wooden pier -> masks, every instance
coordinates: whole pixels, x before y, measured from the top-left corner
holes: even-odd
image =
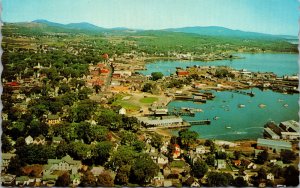
[[[195,115],[195,113],[194,112],[186,111],[182,112],[184,111],[170,111],[172,112],[168,112],[168,115],[183,116],[189,116],[194,117]]]
[[[191,125],[210,125],[211,123],[211,121],[209,120],[199,120],[195,121],[189,121],[187,122]]]
[[[250,96],[250,97],[254,97],[255,95],[252,91],[250,92],[241,91],[237,90],[231,90],[231,92],[237,93]]]

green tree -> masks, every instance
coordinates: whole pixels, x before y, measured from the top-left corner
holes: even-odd
[[[17,176],[21,175],[21,167],[22,167],[24,162],[20,159],[18,155],[17,155],[11,159],[8,165],[7,172],[11,174],[17,175]]]
[[[259,180],[264,179],[268,178],[267,177],[267,173],[265,169],[265,167],[264,169],[263,167],[259,169],[257,173],[257,177]]]
[[[209,172],[207,176],[208,186],[213,187],[217,187],[224,186],[222,187],[228,186],[230,182],[229,182],[228,178],[224,173],[216,172]]]
[[[143,85],[142,92],[150,92],[152,90],[153,86],[154,85],[150,83],[146,83]]]
[[[56,148],[55,155],[57,158],[61,158],[67,155],[70,149],[68,144],[64,141],[61,141],[57,147]]]
[[[12,150],[13,148],[11,143],[7,135],[3,133],[1,136],[1,141],[2,145],[1,146],[2,152],[6,153]]]
[[[198,137],[199,136],[197,132],[188,130],[189,129],[183,129],[178,132],[180,140],[184,147],[189,148],[190,145],[195,143]]]
[[[160,72],[152,72],[151,75],[153,81],[159,80],[159,79],[163,78],[163,74]]]
[[[112,142],[106,141],[102,142],[100,142],[96,144],[95,148],[93,150],[93,159],[95,164],[103,165],[107,161],[110,156],[110,152],[112,151],[113,146]]]
[[[67,187],[69,186],[71,182],[70,175],[68,172],[66,172],[64,173],[58,177],[58,179],[56,181],[55,186],[62,187]]]
[[[121,127],[123,126],[122,117],[122,116],[118,114],[111,110],[105,110],[107,109],[103,110],[102,110],[100,115],[98,116],[97,120],[98,124],[102,125],[103,126],[107,127],[112,130],[117,130]]]
[[[226,159],[227,157],[227,156],[226,152],[219,151],[217,154],[217,157],[215,158],[220,159]]]
[[[276,164],[277,165],[272,166],[270,170],[273,175],[274,173],[274,177],[277,178],[281,177],[283,174],[283,170],[280,166]]]
[[[117,171],[117,173],[115,179],[115,184],[120,185],[127,185],[129,183],[129,179],[130,175],[131,167],[130,165],[124,165],[120,167]]]
[[[98,176],[97,185],[97,186],[106,187],[113,187],[114,185],[114,181],[110,174],[109,173],[104,171],[105,172],[103,172]]]
[[[241,156],[241,152],[236,150],[233,152],[233,154],[236,160],[238,160]]]
[[[240,176],[234,179],[234,186],[239,187],[248,187],[248,185],[247,181],[245,181],[243,177]]]
[[[80,186],[85,187],[93,187],[97,185],[97,183],[96,179],[92,173],[92,172],[88,170],[89,171],[86,171],[84,172],[82,178],[81,176],[81,181]]]
[[[195,177],[199,178],[202,178],[208,170],[208,166],[207,165],[204,161],[200,160],[196,160],[192,166],[191,171],[192,169],[192,173]]]
[[[259,164],[264,164],[268,159],[269,154],[268,154],[267,150],[263,150],[265,151],[260,152],[257,156],[256,162]]]
[[[206,165],[213,166],[215,165],[215,156],[213,154],[209,154],[206,159],[205,162],[208,164]]]
[[[137,154],[133,147],[125,146],[124,147],[123,145],[118,147],[118,150],[113,153],[110,160],[107,165],[112,169],[114,170],[119,168],[124,165],[131,165],[133,164],[135,159],[137,155]]]
[[[287,167],[284,172],[285,184],[287,186],[298,186],[299,184],[299,170],[294,167],[294,166],[291,165]]]
[[[290,150],[281,150],[280,154],[281,160],[282,158],[283,163],[290,163],[297,158],[296,157],[296,156],[294,152]]]
[[[137,158],[132,166],[131,170],[130,181],[134,183],[138,183],[140,185],[145,185],[145,184],[150,182],[155,175],[157,175],[159,168],[148,155],[141,155],[141,156]]]

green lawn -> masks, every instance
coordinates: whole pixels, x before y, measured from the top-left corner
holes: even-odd
[[[154,102],[158,100],[158,98],[156,97],[145,97],[147,98],[143,98],[139,100],[141,103],[149,103],[149,104]]]

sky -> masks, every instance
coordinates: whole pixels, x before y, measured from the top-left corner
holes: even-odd
[[[27,22],[39,19],[45,19],[49,21],[67,24],[68,23],[88,22],[98,26],[107,28],[118,27],[125,27],[135,29],[157,29],[174,28],[190,26],[220,26],[239,30],[273,34],[298,35],[299,25],[299,2],[296,0],[2,0],[2,9],[1,19],[5,22]]]

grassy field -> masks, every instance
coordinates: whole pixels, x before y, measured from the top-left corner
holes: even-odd
[[[146,97],[139,100],[141,103],[148,103],[146,104],[152,103],[158,100],[158,98],[156,97]]]

